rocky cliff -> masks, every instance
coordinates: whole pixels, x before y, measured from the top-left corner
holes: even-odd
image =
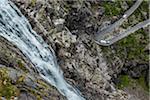
[[[93,35],[98,29],[100,27],[104,28],[108,24],[114,21],[119,18],[118,14],[127,9],[132,3],[123,2],[117,3],[115,10],[107,11],[109,6],[115,3],[111,1],[107,1],[107,2],[94,0],[94,1],[79,1],[47,0],[10,0],[14,2],[29,21],[33,28],[38,34],[42,36],[46,43],[54,49],[59,64],[64,73],[64,76],[67,82],[79,90],[82,94],[85,99],[90,100],[145,100],[149,97],[144,93],[144,99],[140,99],[136,94],[132,94],[125,90],[118,89],[114,81],[122,71],[126,70],[130,73],[135,70],[126,68],[127,66],[131,66],[134,64],[125,63],[122,61],[132,61],[129,59],[122,59],[122,55],[118,55],[115,53],[121,53],[117,50],[122,50],[122,48],[119,43],[114,45],[107,48],[96,44],[92,37]],[[37,73],[33,66],[28,59],[26,59],[19,49],[3,38],[0,38],[0,73],[0,96],[8,99],[12,98],[12,99],[16,98],[20,100],[59,100],[65,100],[66,98],[61,95],[56,89],[49,84],[44,81]],[[135,20],[134,24],[135,23],[140,21],[141,16],[144,16],[146,20],[147,12],[141,10],[141,14],[139,20]],[[147,49],[147,40],[144,46],[145,46],[145,52]],[[128,26],[128,22],[124,23],[124,27]],[[147,60],[144,60],[143,64],[147,64]],[[148,68],[145,66],[142,71]],[[124,7],[118,7],[119,4]],[[128,46],[125,47],[124,49],[128,48]],[[147,30],[145,28],[144,32]],[[142,7],[139,9],[143,9]],[[111,12],[111,14],[108,13]]]

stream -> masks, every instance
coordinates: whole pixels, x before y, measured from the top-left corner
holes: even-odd
[[[54,52],[53,49],[48,46],[44,41],[32,28],[28,21],[22,14],[18,8],[10,1],[6,0],[0,0],[0,37],[2,37],[4,38],[13,44],[18,48],[19,48],[21,52],[25,55],[25,57],[31,61],[35,68],[38,72],[41,77],[46,81],[52,85],[57,88],[57,90],[69,100],[84,100],[84,99],[81,95],[81,94],[77,89],[70,85],[66,82],[63,76],[63,72],[62,71],[57,63],[56,57]]]

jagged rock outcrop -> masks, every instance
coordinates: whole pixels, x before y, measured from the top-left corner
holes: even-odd
[[[102,23],[102,20],[99,20],[100,16],[103,14],[104,10],[103,8],[95,8],[87,9],[82,2],[74,1],[75,2],[56,0],[46,0],[48,1],[40,0],[11,0],[19,7],[22,12],[27,18],[36,32],[43,37],[43,38],[54,50],[57,56],[58,62],[62,70],[63,70],[65,79],[72,85],[78,89],[87,100],[132,100],[130,95],[120,90],[116,89],[114,85],[111,80],[111,76],[115,72],[109,68],[108,64],[102,53],[101,46],[97,45],[91,37],[97,29],[96,26]],[[19,50],[4,39],[0,38],[0,41],[5,41],[0,43],[0,63],[7,66],[12,68],[7,68],[5,67],[8,71],[10,79],[14,80],[18,80],[21,75],[26,75],[22,84],[14,82],[18,88],[25,87],[25,90],[20,90],[20,95],[17,97],[21,100],[24,98],[34,100],[38,98],[39,96],[45,100],[51,99],[52,100],[63,100],[65,99],[55,88],[41,80],[39,76],[36,76],[37,71],[33,68],[31,63],[23,56]],[[38,83],[38,78],[41,83]],[[31,92],[34,90],[35,94]],[[94,17],[91,15],[94,14]],[[18,76],[16,76],[16,72]],[[44,84],[44,86],[40,84]],[[101,13],[98,12],[101,11]]]
[[[101,50],[101,47],[96,44],[88,34],[84,34],[81,30],[79,31],[83,33],[79,33],[78,31],[77,35],[72,34],[64,24],[66,23],[65,20],[65,15],[69,14],[70,12],[65,11],[65,7],[67,2],[59,1],[51,1],[43,2],[45,1],[36,0],[33,4],[33,0],[24,1],[20,0],[16,0],[14,1],[23,12],[30,21],[31,24],[34,30],[38,33],[44,38],[47,43],[52,45],[57,55],[58,61],[60,65],[64,72],[64,75],[67,81],[71,84],[78,88],[86,99],[93,100],[98,100],[102,99],[103,100],[108,99],[112,100],[119,99],[125,100],[127,99],[127,95],[119,90],[120,91],[116,90],[110,80],[111,76],[109,75],[108,70],[107,63],[103,57]],[[81,10],[81,14],[83,13]],[[84,14],[83,17],[85,17]]]

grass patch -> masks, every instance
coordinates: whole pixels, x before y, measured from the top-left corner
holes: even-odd
[[[123,60],[129,60],[127,61],[135,60],[139,62],[140,64],[140,62],[145,63],[143,62],[147,63],[149,61],[149,57],[147,53],[146,51],[145,53],[145,48],[148,44],[149,42],[148,33],[145,33],[143,29],[141,29],[136,32],[123,39],[119,41],[113,45],[108,47],[102,47],[102,50],[106,56],[109,60],[112,60],[113,57],[116,56]],[[114,52],[112,52],[112,48],[110,47],[114,46],[113,47]]]
[[[114,16],[120,15],[121,11],[123,10],[120,5],[120,1],[116,1],[113,3],[106,1],[105,0],[102,4],[102,5],[105,9],[105,13],[106,15],[111,17]]]
[[[131,80],[128,75],[121,75],[119,79],[120,81],[120,83],[116,86],[120,89],[123,89],[125,87],[129,86],[129,85],[131,81]]]
[[[132,61],[136,63],[146,63],[146,65],[149,61],[149,55],[145,48],[149,43],[149,37],[147,32],[142,29],[139,30],[114,44],[111,46],[106,47],[102,47],[102,50],[107,59],[107,61],[113,64],[114,62],[115,57],[117,57],[122,61],[126,63],[126,62],[130,62]],[[143,15],[149,12],[148,11],[148,1],[147,0],[143,1],[139,8],[128,18],[129,20],[129,21],[124,23],[123,27],[125,28],[131,25],[137,24],[136,22],[140,22],[144,20],[145,20],[146,17],[143,17],[147,15]],[[146,85],[145,81],[144,76],[142,76],[138,79],[133,79],[131,78],[127,75],[123,75],[119,76],[120,83],[118,84],[117,85],[118,88],[122,89],[125,87],[132,86],[133,84],[137,84],[141,86],[144,90],[148,91],[149,90],[147,86]],[[110,17],[123,14],[124,12],[120,6],[121,2],[120,4],[121,1],[118,0],[114,2],[104,2],[102,6],[105,8],[105,14],[109,17]],[[130,8],[134,3],[132,0],[127,1],[127,2]],[[137,19],[133,19],[135,18],[132,16],[136,16]],[[135,20],[137,21],[134,22],[134,20]],[[119,8],[121,9],[118,9]]]
[[[149,90],[148,86],[146,86],[145,80],[144,76],[141,76],[137,81],[142,87],[144,90],[148,92]]]
[[[140,29],[140,30],[136,32],[133,34],[132,34],[118,42],[119,43],[115,43],[117,44],[116,52],[117,50],[118,54],[122,54],[124,51],[124,49],[126,49],[127,59],[128,60],[135,60],[147,62],[148,60],[148,55],[145,51],[145,48],[149,41],[148,38],[148,33],[145,33],[144,30]],[[120,53],[121,51],[122,53]]]
[[[142,87],[144,90],[148,92],[149,90],[149,89],[146,85],[144,76],[142,76],[138,79],[133,79],[127,75],[120,75],[119,80],[120,82],[116,85],[118,89],[123,89],[127,87],[137,86],[138,89],[138,86]]]

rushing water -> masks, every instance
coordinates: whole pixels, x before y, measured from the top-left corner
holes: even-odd
[[[78,91],[68,84],[64,79],[63,74],[56,61],[56,58],[54,53],[52,49],[50,48],[48,48],[48,46],[43,40],[36,32],[32,30],[31,26],[28,21],[22,14],[16,6],[11,2],[7,0],[0,0],[0,36],[6,39],[18,47],[27,58],[32,62],[42,78],[44,79],[52,85],[56,87],[60,92],[62,94],[67,97],[68,100],[84,100],[79,91]]]

